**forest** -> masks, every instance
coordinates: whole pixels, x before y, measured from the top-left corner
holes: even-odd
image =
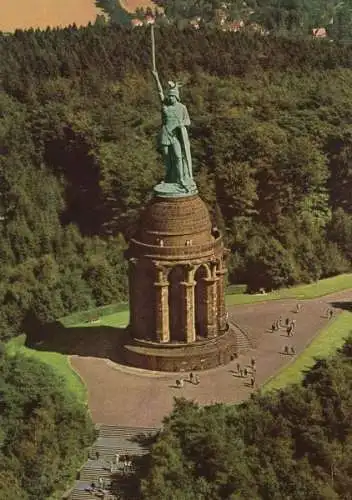
[[[146,500],[157,500],[170,497],[174,500],[216,500],[220,499],[243,500],[272,500],[293,499],[298,500],[349,499],[352,488],[351,468],[352,464],[352,423],[350,417],[352,401],[351,381],[352,373],[352,338],[350,337],[339,353],[328,359],[318,361],[306,375],[302,384],[264,395],[258,394],[239,406],[221,404],[203,407],[184,399],[177,399],[172,414],[165,418],[163,428],[153,446],[141,484],[141,495]]]
[[[92,444],[95,434],[90,417],[84,404],[76,399],[75,394],[67,392],[65,383],[49,366],[29,357],[8,352],[5,345],[0,342],[0,423],[1,435],[0,458],[0,499],[5,500],[49,500],[57,492],[64,492],[73,480],[76,472],[86,455],[87,447]]]
[[[4,340],[26,329],[28,315],[45,322],[75,311],[127,300],[127,278],[124,252],[137,226],[139,214],[152,194],[152,188],[163,176],[163,165],[155,142],[161,121],[157,95],[150,73],[150,30],[134,30],[98,22],[82,29],[72,26],[65,29],[17,31],[12,35],[0,34],[0,68],[2,91],[0,95],[0,263],[0,333]],[[207,204],[214,220],[224,233],[227,246],[230,250],[229,283],[247,283],[248,290],[271,289],[312,281],[350,270],[352,259],[352,126],[352,49],[350,45],[317,40],[298,40],[254,34],[185,30],[170,26],[156,29],[157,65],[162,81],[177,79],[183,81],[182,98],[191,115],[190,133],[195,175],[200,194]]]

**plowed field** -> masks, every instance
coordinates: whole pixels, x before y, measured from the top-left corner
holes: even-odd
[[[6,32],[11,32],[17,29],[40,28],[45,30],[47,26],[54,27],[60,26],[63,27],[74,23],[78,26],[82,26],[87,25],[89,21],[94,22],[98,14],[102,14],[102,11],[96,7],[94,0],[0,0],[0,30]]]
[[[95,6],[95,0],[0,0],[0,31],[7,32],[12,32],[16,29],[22,29],[37,28],[46,29],[48,26],[53,27],[63,27],[74,23],[78,26],[84,26],[91,22],[95,22],[96,16],[103,13],[100,9]],[[134,12],[137,7],[156,7],[151,0],[123,0],[119,2],[123,8],[129,12]]]
[[[152,0],[120,0],[120,3],[123,8],[129,12],[133,12],[138,8],[142,8],[146,9],[148,7],[152,8],[154,11],[155,5]]]

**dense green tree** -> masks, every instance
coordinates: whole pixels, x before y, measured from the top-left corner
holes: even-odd
[[[84,308],[127,299],[126,264],[123,255],[128,240],[135,231],[139,213],[151,195],[152,187],[163,177],[163,165],[156,144],[160,121],[160,107],[150,74],[150,31],[144,29],[132,30],[99,22],[81,30],[74,26],[59,30],[17,32],[9,36],[0,35],[0,67],[3,89],[0,98],[0,256],[2,267],[0,282],[1,315],[0,323],[6,336],[20,330],[27,313],[31,312],[44,321]],[[351,48],[347,45],[217,31],[211,29],[178,31],[173,25],[157,28],[157,63],[164,85],[169,78],[183,81],[182,98],[188,105],[192,122],[190,129],[194,173],[202,198],[206,201],[214,223],[224,232],[227,247],[232,250],[229,262],[230,280],[246,282],[253,291],[260,286],[272,288],[302,281],[307,282],[349,270],[351,265],[350,232],[350,118],[352,111]],[[205,8],[211,20],[219,15],[219,2],[187,3],[189,9]],[[301,3],[284,3],[283,8],[294,11],[301,9]],[[247,8],[258,9],[265,5],[259,3]],[[240,8],[237,1],[228,8]]]
[[[323,498],[344,498],[351,487],[350,475],[344,473],[351,465],[350,455],[352,430],[349,412],[351,401],[351,381],[352,371],[349,354],[350,337],[341,353],[332,358],[318,363],[306,374],[302,385],[294,385],[278,392],[265,395],[258,394],[239,406],[217,405],[202,407],[182,399],[176,399],[172,414],[164,419],[163,429],[157,438],[141,482],[142,498],[166,498],[175,490],[175,498],[204,499],[236,498],[271,499],[293,498],[303,500],[317,500]]]
[[[1,498],[48,499],[56,489],[64,489],[71,478],[79,462],[83,458],[86,447],[91,444],[94,435],[92,423],[84,405],[77,401],[60,378],[47,366],[35,360],[17,355],[12,356],[2,349],[0,361],[1,382],[0,387],[1,398],[0,419],[1,442],[0,453],[0,476],[2,480],[0,494],[10,494]]]

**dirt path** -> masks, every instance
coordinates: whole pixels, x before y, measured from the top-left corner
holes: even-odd
[[[89,357],[71,356],[71,363],[87,384],[89,404],[94,422],[117,424],[124,426],[160,426],[163,417],[172,410],[173,398],[183,396],[196,401],[201,404],[208,404],[218,402],[235,403],[246,399],[253,391],[245,379],[238,377],[236,366],[238,362],[244,367],[253,355],[256,359],[257,371],[257,382],[260,386],[292,358],[282,353],[285,344],[294,344],[298,355],[328,321],[324,313],[331,303],[352,301],[352,289],[317,299],[304,301],[302,311],[296,314],[292,312],[297,302],[296,300],[286,300],[270,301],[252,305],[233,306],[229,309],[230,321],[234,321],[252,338],[256,339],[257,346],[228,365],[199,373],[201,383],[197,386],[187,382],[181,390],[173,386],[178,375],[144,371],[119,365],[105,359]],[[281,314],[283,318],[290,317],[297,320],[296,332],[293,338],[288,339],[283,329],[272,334],[267,331],[271,325]]]

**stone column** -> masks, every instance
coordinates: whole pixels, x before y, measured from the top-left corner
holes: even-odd
[[[195,286],[196,282],[194,280],[194,266],[186,266],[186,281],[179,283],[183,288],[183,336],[184,340],[188,343],[192,343],[196,341],[195,318]]]
[[[169,320],[169,305],[168,301],[169,293],[169,288],[168,290],[169,283],[165,277],[166,271],[163,267],[157,266],[156,269],[157,276],[157,280],[154,284],[155,291],[156,297],[156,306],[155,310],[156,318],[156,339],[158,342],[165,343],[170,341]]]
[[[218,329],[217,318],[217,294],[218,278],[203,278],[206,290],[205,289],[206,296],[205,298],[206,302],[207,316],[205,328],[205,336],[208,338],[213,338],[217,336]]]
[[[216,274],[218,277],[217,292],[218,296],[217,300],[218,316],[218,327],[220,331],[225,331],[226,327],[226,315],[225,292],[225,278],[227,270],[221,261]]]

